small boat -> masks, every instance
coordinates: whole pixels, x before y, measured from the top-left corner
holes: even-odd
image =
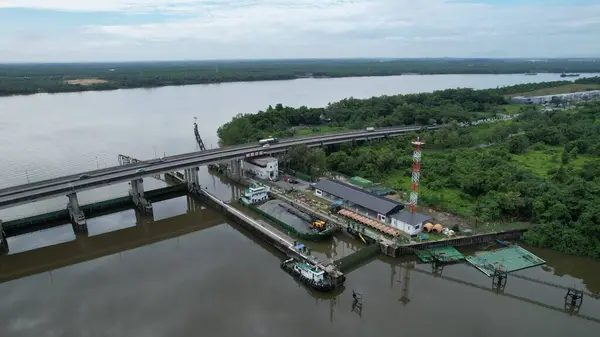
[[[565,77],[578,77],[581,75],[577,73],[565,73],[563,72],[560,76],[564,78]]]
[[[533,76],[538,74],[535,72],[528,72],[524,74],[527,76]]]
[[[281,263],[281,268],[291,275],[299,280],[303,283],[310,286],[317,291],[326,292],[334,290],[336,286],[327,276],[324,271],[313,265],[291,258]]]

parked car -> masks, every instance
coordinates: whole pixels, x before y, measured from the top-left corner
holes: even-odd
[[[300,182],[297,180],[289,177],[285,177],[284,180],[285,181],[292,184],[297,184]]]

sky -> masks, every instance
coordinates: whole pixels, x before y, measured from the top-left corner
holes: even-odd
[[[237,59],[275,58],[434,57],[600,57],[600,0],[0,0],[0,62],[45,62]]]

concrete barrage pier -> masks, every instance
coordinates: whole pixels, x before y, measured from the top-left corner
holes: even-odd
[[[151,202],[149,202],[144,193],[143,179],[137,179],[130,182],[131,188],[129,191],[129,193],[133,201],[137,208],[141,211],[146,214],[152,214],[152,206]]]
[[[68,204],[67,208],[13,220],[5,221],[0,220],[0,255],[8,253],[10,249],[7,238],[37,231],[63,225],[67,222],[71,222],[74,232],[78,235],[78,239],[86,237],[87,229],[86,220],[90,217],[95,217],[111,213],[113,211],[119,211],[128,209],[137,208],[131,196],[126,196],[103,201],[82,205],[76,204],[77,212],[73,212],[73,204]],[[150,203],[165,200],[174,197],[182,196],[187,194],[187,185],[183,184],[179,184],[154,190],[147,191],[146,196]],[[80,214],[79,223],[73,221],[74,214]],[[71,202],[75,202],[75,198],[71,196]],[[146,214],[140,211],[139,214]]]
[[[1,219],[0,222],[0,255],[7,253],[8,253],[9,249],[8,245],[7,238],[6,234],[3,229],[3,224]]]
[[[329,263],[328,264],[318,261],[316,257],[307,254],[295,248],[293,242],[290,238],[275,232],[268,228],[262,225],[257,221],[231,206],[204,190],[198,188],[189,192],[198,196],[209,203],[215,208],[223,212],[232,218],[238,223],[286,255],[302,260],[317,267],[325,272],[335,283],[338,287],[345,282],[346,277],[337,267],[335,264]]]

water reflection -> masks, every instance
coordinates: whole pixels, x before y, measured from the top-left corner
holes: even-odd
[[[153,208],[153,221],[159,221],[171,217],[182,215],[187,213],[189,209],[188,200],[192,199],[188,196],[182,196],[182,197],[166,200],[152,204]]]
[[[561,277],[556,281],[566,286],[574,286],[578,288],[583,287],[592,293],[600,293],[600,259],[596,259],[583,257],[574,257],[552,250],[528,246],[524,246],[529,250],[546,261],[548,266],[545,268],[535,269],[526,274],[529,276],[541,278],[545,278],[545,274],[555,275]]]
[[[25,235],[9,238],[9,245],[11,254],[0,258],[0,281],[5,281],[77,263],[156,242],[214,226],[224,222],[223,217],[212,209],[206,207],[190,196],[185,196],[158,203],[160,207],[156,208],[154,213],[158,220],[131,209],[87,220],[89,234],[75,236],[70,225],[66,225]]]
[[[15,254],[30,250],[43,248],[49,246],[63,243],[75,240],[76,237],[70,224],[64,224],[59,226],[47,229],[8,238],[7,241],[10,248],[9,254]]]
[[[140,213],[133,209],[126,210],[98,217],[87,219],[88,229],[88,236],[93,236],[107,233],[135,226],[138,224],[137,218],[140,217]]]
[[[489,336],[501,336],[501,328],[488,330],[489,325],[497,327],[508,322],[527,326],[541,332],[557,331],[546,335],[559,336],[569,329],[575,335],[584,335],[592,329],[579,318],[592,316],[598,307],[592,302],[584,303],[581,316],[574,316],[572,322],[561,308],[564,294],[554,291],[546,293],[522,280],[510,279],[506,293],[492,292],[490,280],[473,268],[463,265],[452,265],[444,268],[441,275],[434,275],[428,264],[416,264],[412,257],[395,259],[380,257],[349,274],[346,287],[331,293],[318,293],[296,281],[280,269],[278,263],[286,257],[237,225],[192,225],[205,221],[206,209],[155,222],[149,217],[141,218],[147,224],[128,228],[91,237],[79,252],[87,252],[116,245],[122,233],[132,233],[125,240],[133,241],[163,235],[169,240],[159,241],[135,242],[120,250],[88,261],[10,282],[0,284],[0,291],[6,295],[0,306],[0,312],[8,323],[0,331],[4,335],[35,335],[46,329],[54,329],[65,334],[80,335],[103,326],[115,327],[111,335],[182,335],[175,332],[182,324],[189,327],[188,332],[203,329],[215,335],[265,335],[269,336],[343,333],[349,336],[368,335],[369,331],[392,333],[408,322],[418,322],[425,316],[438,317],[439,324],[426,326],[434,334],[445,333],[449,336],[481,336],[484,331],[492,331]],[[337,250],[362,247],[341,235],[337,240]],[[468,317],[477,333],[465,333],[454,323]],[[10,258],[42,251],[57,256],[53,249],[68,244],[63,244],[5,257]],[[323,243],[324,251],[331,251],[334,241]],[[353,292],[363,295],[359,305],[355,304]],[[408,326],[406,333],[417,334],[419,329]],[[232,314],[236,317],[236,325],[226,324]],[[544,318],[553,313],[559,314],[546,322]],[[224,219],[218,216],[214,224],[224,223]],[[24,326],[23,320],[38,323]],[[171,227],[183,228],[184,235]],[[72,246],[69,253],[79,253]],[[94,241],[102,238],[111,238],[105,241]],[[39,255],[31,260],[40,261]],[[86,298],[84,310],[81,303]]]

